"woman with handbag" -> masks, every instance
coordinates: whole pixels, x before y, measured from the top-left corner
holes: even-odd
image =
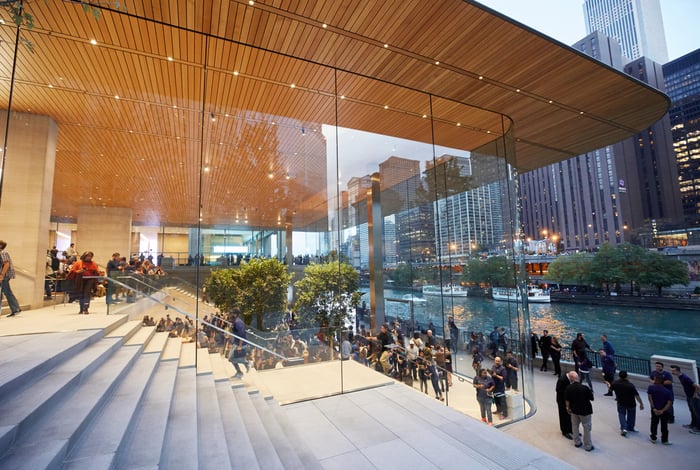
[[[89,314],[89,308],[92,295],[96,289],[97,283],[97,276],[102,275],[97,264],[93,261],[94,253],[90,251],[85,251],[77,262],[73,263],[67,278],[75,281],[74,292],[79,301],[80,309],[79,314]]]

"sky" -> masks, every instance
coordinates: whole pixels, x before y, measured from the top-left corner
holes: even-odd
[[[583,0],[476,0],[480,3],[563,43],[567,45],[573,44],[586,36],[585,23],[583,15]],[[669,60],[673,60],[695,50],[700,48],[700,25],[698,21],[700,17],[700,0],[660,0],[665,33],[669,55]]]

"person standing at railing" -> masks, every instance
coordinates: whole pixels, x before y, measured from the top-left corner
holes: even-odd
[[[586,352],[588,351],[592,352],[592,350],[588,343],[586,342],[584,334],[582,332],[578,332],[575,339],[572,343],[571,348],[577,374],[579,374],[579,365],[583,363],[587,360]]]
[[[2,266],[0,269],[0,306],[4,295],[7,299],[11,313],[7,316],[12,317],[20,313],[21,309],[19,303],[11,289],[10,280],[15,278],[15,270],[10,255],[6,250],[7,244],[4,240],[0,240],[0,262]]]
[[[115,278],[120,271],[120,260],[121,256],[119,252],[115,252],[107,263],[106,268],[108,280],[107,283],[107,288],[106,303],[109,304],[115,303],[120,301],[115,297],[117,287],[111,280]]]
[[[91,251],[86,251],[81,255],[80,259],[71,266],[69,277],[75,280],[75,286],[74,291],[77,295],[80,307],[80,314],[89,314],[89,309],[91,298],[97,287],[97,276],[102,275],[98,265],[93,261],[94,253]]]
[[[506,419],[508,415],[505,387],[505,383],[506,369],[503,365],[500,357],[496,356],[490,374],[494,381],[495,385],[493,393],[497,411],[501,420]]]
[[[512,351],[508,350],[505,357],[504,362],[506,369],[506,377],[505,384],[507,390],[511,389],[518,392],[518,376],[519,366],[517,360],[513,355]]]
[[[612,390],[609,388],[614,378],[616,368],[616,364],[612,355],[607,354],[605,350],[601,349],[599,353],[601,360],[602,372],[604,381],[608,387],[608,391],[604,396],[612,396],[613,394]]]
[[[550,354],[554,368],[554,372],[553,374],[560,378],[561,374],[561,364],[560,364],[562,352],[562,347],[558,340],[557,336],[551,336]]]
[[[542,335],[539,340],[539,343],[542,356],[542,362],[540,370],[546,372],[547,370],[548,362],[551,352],[551,344],[552,340],[548,333],[548,330],[544,330]]]
[[[695,434],[700,434],[700,385],[694,382],[687,374],[681,373],[680,367],[676,365],[671,365],[670,367],[673,375],[678,377],[679,381],[683,387],[686,397],[689,410],[691,414],[691,423],[688,425],[683,425],[683,427],[688,428],[690,433]]]

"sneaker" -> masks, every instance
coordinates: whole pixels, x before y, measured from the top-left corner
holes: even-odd
[[[627,431],[626,430],[622,430],[620,434],[622,435],[620,436],[625,436],[627,435]]]
[[[481,418],[481,421],[485,423],[487,422],[486,418]]]
[[[700,435],[700,429],[699,429],[694,428],[689,430],[689,433],[698,435],[699,433]]]
[[[692,425],[688,424],[683,424],[682,427],[685,428],[692,429]]]
[[[493,426],[493,423],[492,422],[488,422],[488,426]]]
[[[665,445],[672,445],[672,443],[668,441],[662,441],[662,444]]]
[[[592,448],[584,449],[584,450],[588,452],[590,452],[594,450],[596,448],[593,446],[590,447]]]
[[[577,443],[576,442],[575,447],[578,448],[582,447],[583,444],[581,443]]]
[[[650,436],[650,441],[655,444],[656,444],[657,440],[657,438],[653,436]]]
[[[638,433],[638,430],[634,429],[628,429],[627,432],[634,433]]]

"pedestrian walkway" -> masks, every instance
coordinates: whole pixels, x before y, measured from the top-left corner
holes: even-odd
[[[601,468],[613,466],[615,469],[670,468],[682,468],[687,469],[700,467],[700,435],[694,435],[681,425],[690,423],[690,416],[686,401],[677,397],[674,407],[675,413],[675,424],[669,425],[669,439],[672,445],[666,446],[651,443],[649,439],[650,414],[646,392],[638,387],[645,409],[640,412],[637,406],[637,433],[631,433],[624,437],[620,435],[615,398],[603,395],[607,390],[603,382],[594,382],[594,390],[592,438],[596,450],[588,452],[575,448],[572,441],[565,438],[560,434],[555,396],[556,377],[549,372],[534,371],[537,412],[531,418],[503,427],[502,431],[534,446],[579,468]],[[563,367],[563,374],[572,369]]]

